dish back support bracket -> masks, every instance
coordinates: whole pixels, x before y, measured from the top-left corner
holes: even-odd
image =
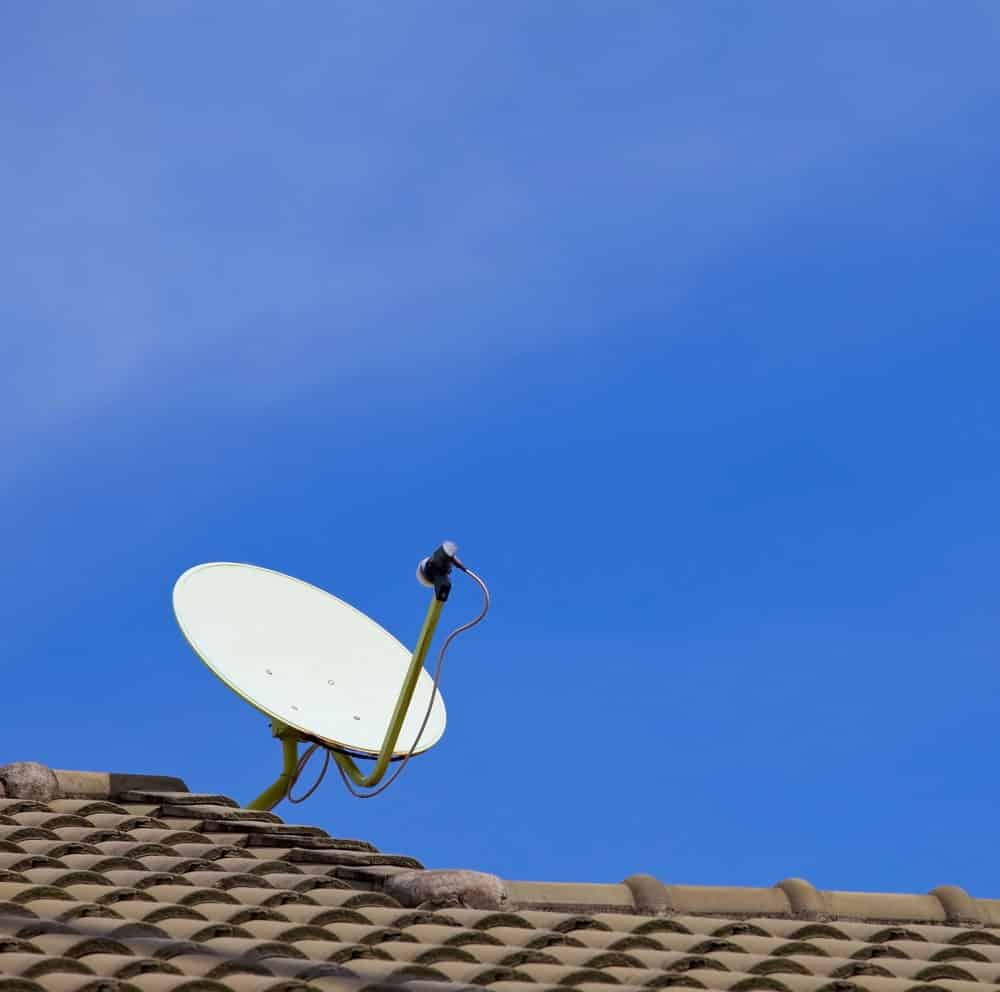
[[[360,788],[371,788],[381,781],[395,753],[395,748],[447,596],[447,592],[441,597],[440,590],[436,588],[431,600],[404,680],[373,768],[367,775],[358,766],[350,755],[331,747],[330,752],[333,759],[353,783]],[[275,781],[246,807],[255,810],[270,810],[287,797],[294,784],[299,768],[299,742],[311,742],[310,738],[276,720],[272,720],[272,735],[281,741],[283,761],[281,773]]]

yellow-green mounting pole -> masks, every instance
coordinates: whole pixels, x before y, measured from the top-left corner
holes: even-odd
[[[277,780],[246,807],[255,810],[270,810],[286,797],[291,788],[298,764],[298,746],[300,738],[299,733],[275,720],[272,724],[272,735],[282,740],[283,768]]]
[[[431,601],[413,654],[411,662],[374,767],[367,776],[361,771],[350,756],[337,751],[332,752],[332,757],[354,783],[361,788],[369,788],[377,785],[384,776],[394,752],[428,650],[436,628],[444,603],[435,596]]]
[[[384,776],[392,757],[444,604],[435,594],[428,608],[408,670],[374,767],[367,776],[361,771],[350,756],[333,750],[331,756],[357,786],[367,788],[377,785]],[[283,769],[277,780],[246,807],[257,810],[269,810],[286,798],[295,775],[298,763],[298,742],[304,739],[293,729],[275,721],[271,724],[273,735],[282,741],[283,755]]]

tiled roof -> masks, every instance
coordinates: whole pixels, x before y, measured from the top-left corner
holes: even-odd
[[[626,989],[677,986],[734,992],[911,992],[935,989],[972,992],[1000,983],[1000,901],[974,900],[950,885],[926,895],[819,892],[803,880],[787,880],[770,889],[670,886],[648,876],[634,876],[618,885],[506,882],[472,872],[427,872],[410,856],[380,852],[364,841],[332,837],[319,827],[286,824],[275,814],[245,810],[224,796],[191,794],[178,779],[56,771],[47,790],[7,785],[0,770],[0,885],[0,992],[353,992],[403,982],[418,992],[452,992],[461,987],[487,986],[500,992],[536,992],[569,986],[591,991],[612,984]]]

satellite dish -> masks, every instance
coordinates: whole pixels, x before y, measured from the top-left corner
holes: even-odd
[[[443,737],[447,712],[436,683],[445,649],[456,634],[478,623],[486,614],[490,598],[484,582],[457,559],[455,545],[447,542],[418,565],[418,579],[435,591],[413,653],[373,620],[336,596],[301,580],[257,565],[213,561],[190,568],[177,579],[173,592],[173,607],[180,629],[196,654],[227,687],[271,719],[273,733],[284,746],[284,772],[250,807],[270,809],[288,795],[306,762],[318,746],[335,760],[346,783],[368,788],[380,782],[390,762],[425,752]],[[434,681],[422,666],[449,591],[451,567],[457,567],[478,582],[485,596],[481,616],[454,631],[443,644]],[[376,758],[374,769],[367,776],[352,762],[354,758]],[[297,758],[300,741],[313,745],[301,761]]]
[[[217,562],[193,566],[178,579],[173,592],[174,610],[182,632],[197,655],[223,683],[264,714],[332,748],[365,758],[378,755],[411,659],[411,652],[375,621],[330,593],[288,575],[252,565]],[[432,679],[422,670],[392,758],[403,757],[413,745],[432,693]],[[446,722],[445,706],[439,692],[415,753],[425,752],[443,736]]]

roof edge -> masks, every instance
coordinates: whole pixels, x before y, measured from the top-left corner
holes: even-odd
[[[174,776],[65,770],[52,769],[58,784],[60,795],[66,798],[99,798],[110,799],[132,791],[144,791],[162,793],[185,793],[190,791],[183,780]]]
[[[183,779],[173,776],[53,769],[36,761],[16,761],[0,765],[0,797],[5,798],[44,801],[61,798],[111,799],[131,793],[179,794],[190,793]]]
[[[434,871],[407,869],[408,900],[418,903],[443,899],[461,904],[473,899],[515,911],[554,910],[592,914],[606,912],[648,916],[773,917],[808,920],[852,920],[890,924],[940,924],[971,927],[1000,927],[1000,899],[973,899],[961,886],[941,884],[925,894],[875,893],[816,889],[807,879],[787,878],[768,888],[667,884],[649,874],[633,874],[619,883],[589,883],[506,881],[484,873],[458,870]],[[53,798],[173,801],[182,804],[206,800],[193,795],[182,779],[172,776],[53,769],[31,761],[0,765],[0,798],[46,801]],[[369,886],[378,890],[386,885],[385,874],[402,871],[399,867],[342,867],[337,870],[339,878],[357,874]],[[237,807],[234,801],[212,795],[211,801]]]

